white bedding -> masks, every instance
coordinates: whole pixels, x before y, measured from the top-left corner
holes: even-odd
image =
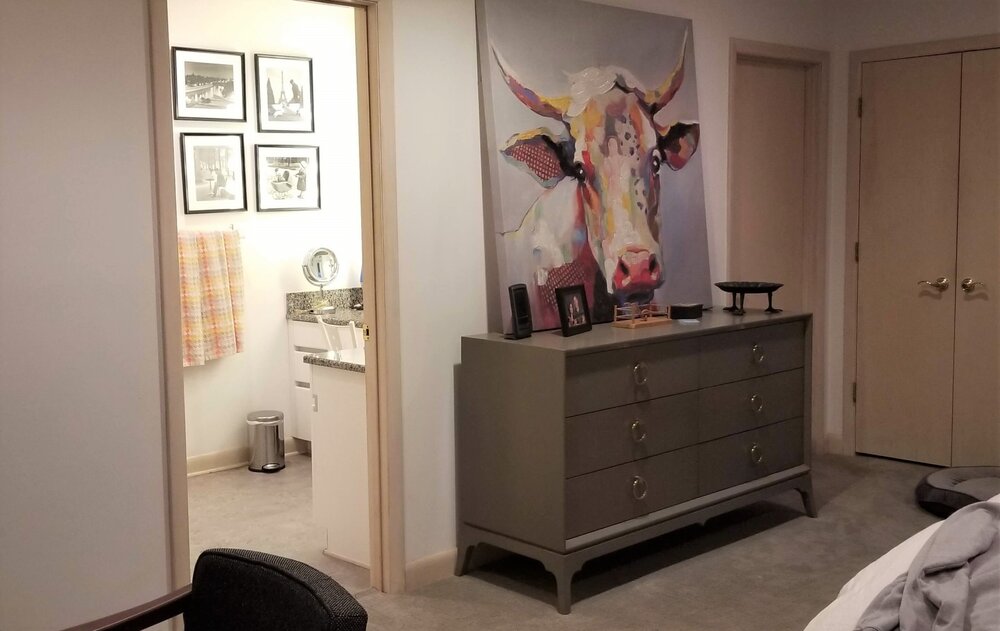
[[[937,522],[909,538],[870,564],[853,577],[841,590],[837,598],[815,617],[804,631],[853,631],[857,622],[876,595],[887,585],[902,573],[906,572],[915,556],[942,522]],[[1000,504],[1000,494],[988,501]]]

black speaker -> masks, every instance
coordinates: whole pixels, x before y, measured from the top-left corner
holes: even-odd
[[[526,285],[522,283],[509,286],[509,295],[511,311],[512,333],[507,336],[513,339],[519,339],[530,337],[532,332],[532,323],[529,297],[527,291]]]

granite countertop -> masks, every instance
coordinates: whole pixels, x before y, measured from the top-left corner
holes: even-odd
[[[331,313],[326,313],[321,316],[325,323],[333,325],[346,325],[353,321],[358,328],[364,326],[364,313],[362,310],[347,308],[340,308]],[[319,316],[311,313],[307,310],[290,313],[288,319],[297,321],[308,322],[318,322]]]
[[[338,351],[330,351],[322,353],[310,354],[306,355],[303,359],[305,363],[317,366],[341,369],[361,373],[365,373],[365,351],[361,348],[355,348]]]

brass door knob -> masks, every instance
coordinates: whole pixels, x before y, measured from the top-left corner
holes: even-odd
[[[962,290],[968,293],[974,291],[977,286],[985,287],[985,283],[979,281],[975,281],[972,277],[967,277],[962,280],[960,284]]]
[[[949,279],[945,277],[940,277],[933,281],[925,280],[918,281],[917,285],[924,285],[932,287],[938,289],[939,291],[943,291],[947,290],[950,285]]]

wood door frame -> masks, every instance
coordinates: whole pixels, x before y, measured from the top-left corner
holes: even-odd
[[[826,314],[827,230],[827,167],[830,52],[731,38],[730,43],[729,87],[727,247],[727,274],[735,278],[733,251],[738,237],[734,229],[733,177],[734,167],[735,88],[737,64],[742,60],[753,60],[772,64],[791,65],[803,68],[806,74],[804,173],[804,205],[803,230],[804,254],[803,294],[807,309],[813,313],[811,412],[812,450],[824,453],[832,448],[827,443],[825,424],[825,386],[827,353],[826,332],[828,327]]]
[[[843,359],[843,422],[838,452],[853,456],[856,448],[857,415],[854,388],[857,378],[858,263],[855,257],[855,245],[859,238],[860,200],[861,119],[858,113],[858,104],[862,90],[862,66],[866,63],[1000,48],[1000,34],[987,35],[853,51],[849,57],[848,110],[848,131],[844,260],[844,330]]]
[[[366,385],[369,471],[369,517],[371,528],[371,586],[387,593],[403,592],[405,569],[402,476],[402,429],[398,292],[397,228],[395,194],[394,113],[391,22],[386,0],[312,0],[354,7],[358,66],[358,93],[361,175],[363,263],[365,270],[366,317],[375,316],[367,353]],[[178,588],[190,582],[189,526],[180,297],[173,142],[172,82],[168,25],[168,0],[147,0],[150,76],[149,96],[155,182],[156,286],[159,302],[160,370],[164,425],[164,458],[169,539],[166,552],[172,587]]]

